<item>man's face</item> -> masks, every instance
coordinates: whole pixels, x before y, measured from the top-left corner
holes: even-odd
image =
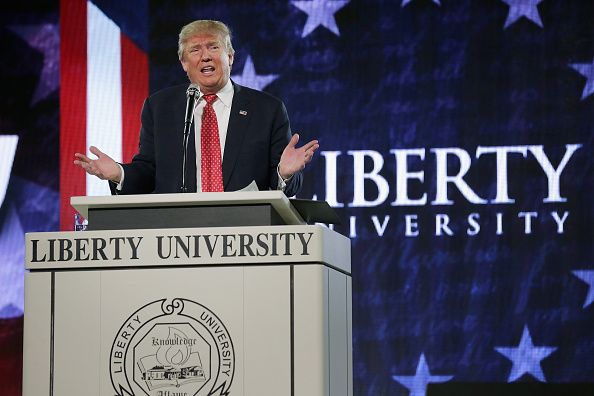
[[[186,43],[181,63],[191,82],[198,84],[202,93],[205,94],[216,93],[225,86],[230,77],[230,71],[234,56],[228,53],[223,41],[219,35],[206,33],[191,37]]]

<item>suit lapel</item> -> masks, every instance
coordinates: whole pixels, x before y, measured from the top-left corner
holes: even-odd
[[[240,86],[233,84],[234,92],[226,139],[222,166],[223,170],[224,187],[227,188],[229,182],[245,137],[247,133],[250,119],[252,115],[249,106],[249,100],[247,96]]]

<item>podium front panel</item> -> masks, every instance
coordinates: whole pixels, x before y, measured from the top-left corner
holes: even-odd
[[[192,269],[151,269],[140,275],[137,270],[60,272],[55,277],[54,350],[54,395],[76,395],[83,391],[88,395],[111,395],[118,386],[132,394],[161,395],[153,390],[179,388],[189,393],[200,388],[177,378],[168,382],[164,379],[154,380],[155,389],[145,385],[147,373],[154,373],[161,366],[170,367],[170,375],[175,375],[175,367],[202,366],[204,383],[210,389],[223,385],[233,389],[232,394],[266,395],[272,388],[283,394],[290,394],[290,275],[288,266],[202,268],[197,276]],[[183,356],[189,349],[195,356]],[[164,345],[168,352],[158,350]],[[192,348],[184,349],[186,343]]]
[[[41,273],[25,273],[25,305],[23,357],[23,395],[47,395],[52,387],[53,375],[52,371],[53,351],[52,341],[53,333],[52,326],[53,322],[51,316],[53,303],[51,296],[52,274],[48,272]]]
[[[247,227],[235,230],[209,229],[210,234],[240,235],[289,232],[296,236],[285,240],[300,241],[297,233],[302,232],[310,244],[291,247],[284,242],[276,263],[273,256],[249,260],[244,257],[204,258],[185,264],[179,260],[157,260],[154,255],[137,253],[145,259],[135,266],[107,260],[98,263],[67,261],[41,262],[40,258],[53,255],[51,240],[63,239],[54,246],[76,246],[75,238],[133,238],[124,232],[132,232],[145,241],[156,235],[165,238],[164,233],[189,233],[205,235],[205,229],[171,230],[96,231],[85,233],[45,233],[28,235],[28,244],[47,245],[49,250],[28,253],[30,271],[26,273],[24,396],[44,394],[66,396],[83,394],[93,396],[133,395],[166,396],[224,394],[250,396],[284,395],[299,396],[349,396],[352,388],[350,323],[350,274],[341,268],[350,268],[350,263],[337,263],[340,258],[350,258],[349,253],[336,250],[349,249],[348,240],[327,230],[311,226],[281,226],[271,231],[269,227]],[[118,256],[117,252],[104,249],[105,256]]]

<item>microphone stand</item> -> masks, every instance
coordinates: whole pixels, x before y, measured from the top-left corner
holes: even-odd
[[[182,182],[180,192],[184,193],[188,192],[188,188],[186,184],[187,174],[187,159],[189,138],[191,127],[193,120],[194,111],[194,107],[196,99],[199,95],[199,87],[195,84],[190,84],[186,92],[187,98],[185,117],[184,126],[183,139]]]

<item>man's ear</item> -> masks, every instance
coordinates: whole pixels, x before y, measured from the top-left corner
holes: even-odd
[[[188,71],[188,66],[187,61],[186,63],[183,59],[181,60],[180,61],[180,62],[184,71],[187,73]]]
[[[234,58],[234,54],[230,54],[228,55],[229,57],[229,62],[230,68],[233,64]]]

